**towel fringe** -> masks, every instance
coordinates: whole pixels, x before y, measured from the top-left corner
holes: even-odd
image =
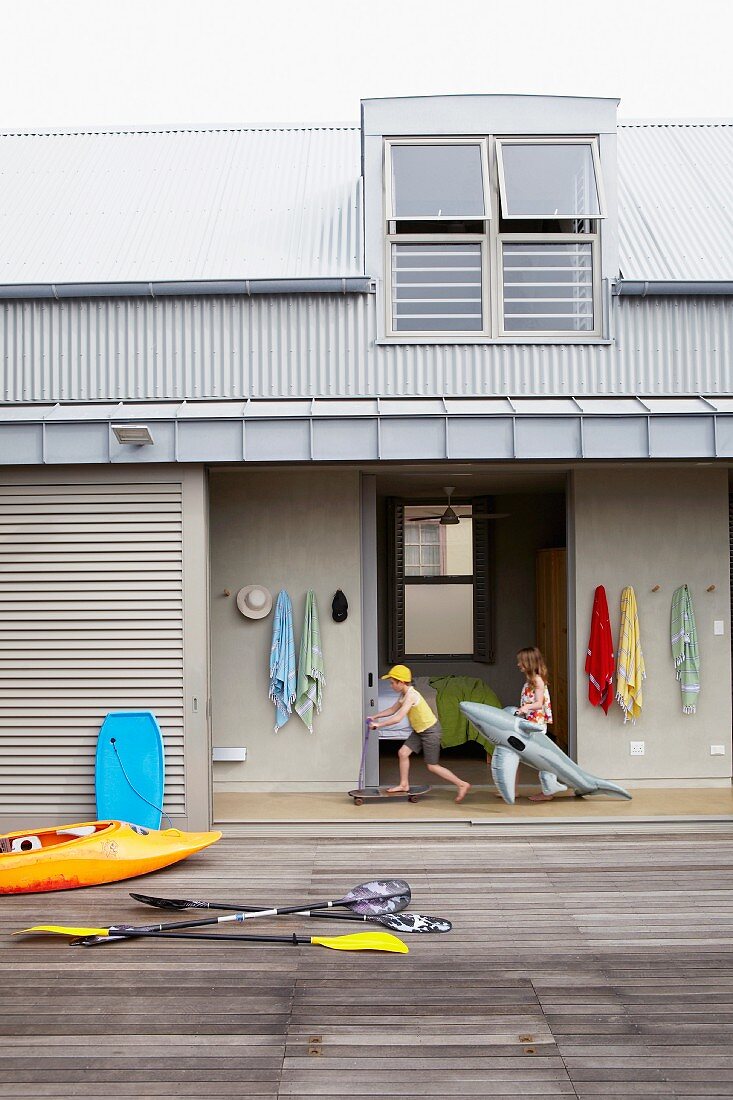
[[[629,720],[633,726],[636,724],[636,718],[633,716],[631,707],[628,707],[621,693],[622,692],[616,692],[616,701],[620,706],[624,714],[624,726]],[[632,707],[635,703],[635,700],[632,700]]]

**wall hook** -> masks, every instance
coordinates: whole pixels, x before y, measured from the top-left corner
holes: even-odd
[[[229,589],[224,589],[223,591],[223,595],[224,597],[228,597],[232,594],[231,593]]]
[[[712,584],[707,587],[706,591],[709,592],[713,592],[716,588],[716,584]]]
[[[654,593],[658,592],[660,590],[660,586],[661,585],[657,584],[651,588],[651,592]]]

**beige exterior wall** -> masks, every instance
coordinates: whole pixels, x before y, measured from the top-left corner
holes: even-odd
[[[707,468],[628,469],[578,470],[574,475],[574,523],[576,566],[577,749],[579,764],[597,775],[629,782],[669,784],[678,781],[725,782],[731,775],[731,663],[727,471]],[[594,590],[599,583],[606,587],[615,649],[617,645],[621,589],[633,585],[639,610],[640,634],[647,672],[642,718],[634,725],[624,725],[620,707],[614,702],[608,715],[589,704],[584,668]],[[696,715],[684,715],[670,650],[670,609],[673,590],[685,582],[691,589],[698,633],[701,667],[701,693]],[[645,741],[645,756],[630,757],[629,741]],[[713,636],[713,620],[724,621],[724,636]],[[725,745],[725,756],[711,756],[710,744]]]
[[[362,743],[362,666],[359,473],[353,470],[263,470],[210,472],[211,609],[211,697],[213,746],[247,747],[245,763],[215,762],[214,792],[342,790],[356,782]],[[274,707],[268,698],[269,658],[274,614],[258,621],[244,618],[236,608],[237,589],[252,583],[269,587],[275,601],[280,588],[286,588],[293,602],[296,660],[302,630],[306,591],[314,589],[320,618],[326,681],[322,714],[316,717],[312,736],[295,713],[277,735],[274,731]],[[346,622],[336,625],[331,616],[332,598],[340,587],[350,603]]]

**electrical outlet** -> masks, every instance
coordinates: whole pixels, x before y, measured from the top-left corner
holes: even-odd
[[[724,620],[714,620],[713,624],[714,628],[714,636],[724,636]]]
[[[717,744],[710,744],[710,755],[725,755],[725,746]]]
[[[630,741],[630,756],[643,756],[645,753],[645,741]]]

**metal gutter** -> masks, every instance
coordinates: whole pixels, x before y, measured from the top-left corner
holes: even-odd
[[[630,280],[618,279],[613,284],[612,292],[613,296],[633,296],[637,297],[670,296],[733,296],[733,281],[729,280],[692,281],[676,280]]]
[[[61,299],[128,297],[156,298],[225,295],[240,296],[318,294],[369,294],[375,292],[374,279],[360,277],[284,279],[199,280],[132,282],[21,284],[0,285],[0,300]]]

